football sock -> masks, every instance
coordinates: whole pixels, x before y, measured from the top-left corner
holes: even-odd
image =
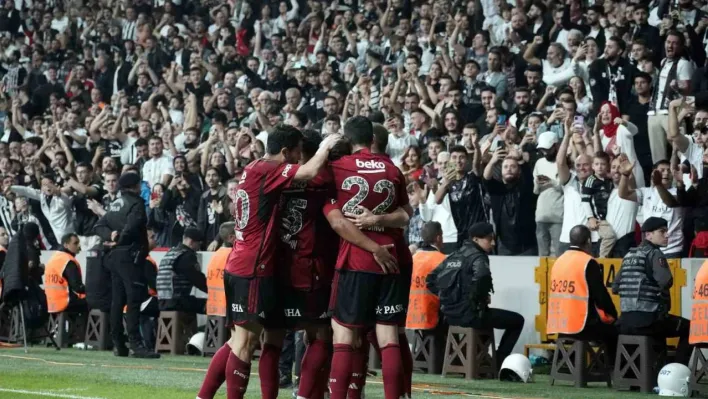
[[[231,351],[229,354],[228,360],[226,364],[225,373],[227,388],[227,399],[243,399],[245,395],[250,377],[251,365],[241,360]]]
[[[330,374],[330,399],[344,399],[347,397],[347,393],[352,371],[352,364],[354,359],[353,349],[351,345],[341,344],[335,344]]]
[[[226,342],[222,347],[217,350],[211,361],[201,388],[198,394],[199,399],[212,399],[225,380],[226,365],[232,348]]]
[[[270,344],[264,344],[260,355],[258,372],[259,372],[260,381],[262,396],[263,399],[276,399],[278,395],[279,385],[279,372],[278,365],[281,352],[281,348]]]
[[[361,399],[361,395],[365,384],[366,378],[368,354],[370,345],[364,340],[361,347],[357,349],[353,352],[352,373],[348,391],[348,399]]]
[[[300,372],[300,378],[298,388],[298,397],[309,399],[311,398],[316,385],[320,383],[320,373],[326,363],[329,359],[329,351],[327,343],[321,340],[313,340],[308,346],[303,357]]]
[[[399,399],[403,391],[401,388],[402,377],[401,352],[400,346],[396,344],[390,344],[381,348],[382,364],[382,370],[384,385],[384,394],[386,399]]]
[[[401,354],[403,377],[403,385],[402,387],[404,392],[409,399],[411,397],[412,387],[413,360],[412,355],[407,337],[405,333],[399,333],[399,343]]]

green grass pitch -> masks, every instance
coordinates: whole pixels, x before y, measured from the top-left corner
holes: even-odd
[[[33,347],[26,355],[22,349],[0,349],[0,399],[43,399],[50,398],[85,399],[194,399],[199,388],[210,358],[188,356],[165,356],[157,360],[141,360],[115,357],[109,352],[85,351],[70,349],[57,350]],[[633,399],[647,396],[635,393],[614,391],[601,384],[592,384],[587,388],[574,388],[563,382],[558,382],[552,388],[546,375],[537,375],[534,383],[525,384],[483,380],[474,381],[451,377],[432,376],[416,373],[413,377],[413,398],[452,398],[505,399],[515,398],[612,399]],[[366,387],[366,399],[384,398],[379,370],[379,377],[369,378]],[[256,364],[254,364],[247,398],[260,398]],[[293,390],[281,390],[279,398],[290,398]],[[223,387],[216,398],[226,398]]]

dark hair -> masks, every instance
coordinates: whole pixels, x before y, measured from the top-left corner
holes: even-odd
[[[136,140],[134,144],[135,147],[139,147],[143,146],[148,145],[148,141],[144,138],[141,137]],[[158,136],[153,136],[156,137]]]
[[[431,245],[434,243],[437,236],[442,235],[442,228],[440,222],[430,221],[432,222],[427,222],[422,226],[420,234],[423,243],[426,244]]]
[[[380,152],[385,152],[388,144],[388,140],[389,134],[388,130],[381,124],[373,124],[374,143],[376,144],[377,148]]]
[[[669,161],[665,159],[661,159],[653,164],[652,166],[652,170],[654,170],[658,169],[659,166],[664,165],[669,165],[670,167],[670,163]]]
[[[78,239],[78,235],[74,233],[66,233],[68,234],[64,234],[61,238],[61,241],[62,245],[65,245],[69,243],[74,237]]]
[[[616,43],[622,52],[624,52],[625,51],[627,46],[626,42],[619,37],[617,36],[612,36],[607,40],[610,40]]]
[[[456,145],[452,147],[451,147],[449,151],[450,154],[457,153],[462,153],[466,155],[467,155],[467,151],[465,147],[460,145]]]
[[[282,123],[278,123],[268,137],[266,150],[269,155],[275,155],[280,153],[282,149],[292,150],[300,144],[303,138],[302,133],[296,128]]]
[[[298,111],[294,111],[290,113],[297,119],[300,124],[301,128],[302,127],[306,126],[308,122],[308,118],[306,114],[302,112]]]
[[[349,119],[344,126],[344,135],[351,141],[352,145],[364,145],[368,147],[372,144],[374,137],[372,121],[362,116],[356,116]]]
[[[591,233],[588,227],[584,225],[575,225],[570,231],[570,245],[579,247],[583,246],[587,244],[591,237]]]
[[[311,129],[307,129],[302,131],[303,141],[302,152],[305,157],[310,158],[314,156],[318,149],[322,141],[322,137],[319,132]]]
[[[606,161],[609,165],[610,163],[610,158],[609,154],[603,151],[599,151],[595,153],[593,158],[596,159],[600,159]]]
[[[93,167],[90,163],[86,162],[79,162],[76,166],[77,170],[80,166],[81,167],[85,168],[91,172],[93,172]]]

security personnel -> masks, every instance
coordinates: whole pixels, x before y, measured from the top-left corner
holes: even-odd
[[[81,250],[80,242],[78,236],[73,233],[68,233],[61,238],[62,247],[59,251],[55,251],[45,267],[45,274],[44,287],[47,299],[48,313],[75,312],[81,313],[87,310],[85,287],[82,280],[82,272],[78,261],[75,257]]]
[[[219,237],[224,245],[216,251],[211,258],[207,268],[207,281],[208,295],[206,307],[207,315],[212,316],[226,317],[226,303],[224,287],[224,268],[228,257],[232,249],[233,242],[235,239],[235,222],[226,222],[221,225],[219,229]]]
[[[3,266],[7,252],[7,247],[9,243],[9,235],[6,229],[0,226],[0,304],[2,301],[2,272]]]
[[[649,217],[642,226],[643,241],[638,247],[632,248],[624,258],[612,287],[613,293],[620,295],[621,314],[619,321],[621,334],[642,335],[650,335],[659,339],[678,336],[679,340],[676,352],[676,362],[687,365],[692,350],[688,342],[690,328],[690,320],[669,314],[671,303],[669,290],[673,284],[673,280],[668,263],[660,249],[668,244],[667,222],[664,218]]]
[[[171,249],[161,260],[157,275],[157,286],[159,309],[163,311],[179,311],[202,314],[206,314],[206,299],[192,296],[191,293],[193,286],[206,293],[208,292],[206,277],[201,271],[196,252],[203,241],[203,236],[197,228],[186,228],[183,234],[183,241]]]
[[[493,291],[492,279],[488,254],[494,250],[495,236],[492,224],[481,222],[470,227],[470,240],[465,242],[461,248],[449,255],[447,259],[428,275],[426,282],[429,290],[440,297],[441,309],[449,325],[482,329],[500,329],[505,330],[497,350],[498,360],[497,364],[499,368],[506,357],[510,354],[518,340],[524,324],[523,316],[515,312],[489,307],[491,300],[490,295]]]
[[[438,325],[440,301],[438,297],[428,290],[426,283],[426,279],[430,272],[443,262],[446,257],[441,251],[442,245],[442,229],[439,222],[426,222],[421,230],[422,245],[413,256],[413,267],[406,324],[406,329],[423,330],[435,329]]]
[[[689,340],[689,344],[694,345],[708,343],[708,259],[702,265],[696,276],[692,298],[692,311]]]
[[[614,359],[616,348],[618,333],[614,323],[617,318],[617,311],[603,280],[603,274],[598,263],[590,254],[592,250],[591,232],[585,225],[577,225],[570,230],[570,248],[556,260],[551,271],[550,290],[548,305],[547,334],[557,333],[573,336],[584,340],[605,342],[610,359]]]
[[[105,246],[109,249],[105,259],[111,271],[112,277],[111,330],[115,356],[127,356],[129,353],[125,343],[123,323],[123,306],[127,304],[126,322],[131,353],[135,358],[158,358],[159,354],[148,351],[144,344],[140,333],[139,320],[140,307],[144,294],[147,290],[144,269],[144,263],[149,251],[147,235],[145,204],[140,196],[141,188],[141,180],[139,175],[131,171],[123,174],[118,181],[122,196],[111,203],[107,212],[97,223],[94,228],[94,233],[102,238]]]

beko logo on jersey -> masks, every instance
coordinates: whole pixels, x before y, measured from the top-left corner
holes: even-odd
[[[362,161],[358,159],[356,159],[356,166],[360,168],[373,169],[385,169],[385,163],[378,161],[372,161],[374,160],[366,161]]]

